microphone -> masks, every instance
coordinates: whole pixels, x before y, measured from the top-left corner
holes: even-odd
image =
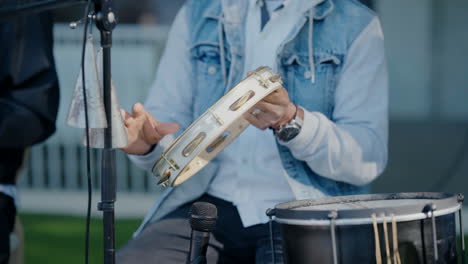
[[[210,237],[210,232],[214,230],[216,225],[217,217],[217,210],[216,206],[210,203],[204,202],[195,202],[192,206],[190,210],[190,225],[192,229],[191,234],[191,238],[190,242],[189,253],[187,257],[187,264],[206,264],[206,255],[208,244]]]

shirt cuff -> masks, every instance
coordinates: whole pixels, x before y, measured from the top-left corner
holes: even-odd
[[[155,163],[162,153],[163,153],[164,149],[164,147],[160,145],[162,144],[157,144],[155,148],[150,152],[144,155],[140,155],[128,154],[129,159],[137,166],[148,171],[151,171]]]
[[[301,130],[297,136],[291,140],[287,142],[283,142],[278,140],[279,144],[288,147],[293,153],[302,153],[305,146],[310,146],[312,141],[315,139],[319,126],[320,119],[318,115],[320,114],[315,112],[310,112],[304,109],[304,117],[303,124]]]

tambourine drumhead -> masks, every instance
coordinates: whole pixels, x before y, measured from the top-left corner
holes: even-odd
[[[260,67],[238,84],[212,106],[185,130],[164,152],[154,166],[152,171],[163,186],[176,186],[187,180],[209,163],[213,158],[231,142],[249,125],[248,121],[243,118],[243,114],[266,96],[282,87],[282,83],[281,78],[277,75],[268,67]]]
[[[303,200],[279,204],[275,208],[275,218],[277,222],[301,225],[329,225],[329,219],[330,212],[337,212],[338,216],[336,220],[336,225],[355,225],[372,223],[372,213],[377,216],[384,215],[388,218],[393,217],[398,221],[410,221],[427,218],[428,214],[429,206],[434,205],[436,209],[433,213],[437,216],[453,213],[459,210],[461,206],[457,195],[442,193],[396,193],[394,194],[378,194],[362,195],[331,197],[320,199]],[[380,217],[379,222],[384,221]]]

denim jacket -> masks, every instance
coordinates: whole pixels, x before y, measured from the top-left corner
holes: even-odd
[[[384,65],[370,66],[369,70],[354,75],[359,76],[369,74],[369,79],[378,78],[384,79],[378,83],[363,80],[362,86],[382,86],[382,93],[375,96],[380,98],[373,118],[381,119],[377,129],[372,125],[366,126],[373,121],[364,120],[347,122],[347,117],[336,116],[335,109],[337,99],[336,88],[344,79],[343,68],[351,50],[358,49],[353,46],[376,17],[374,13],[354,0],[322,0],[309,10],[305,10],[300,21],[283,42],[276,57],[278,68],[290,97],[291,101],[300,106],[306,111],[306,121],[312,120],[311,113],[315,113],[316,126],[321,125],[320,120],[333,130],[335,125],[333,121],[342,121],[344,127],[349,126],[350,131],[356,130],[352,126],[362,126],[365,133],[357,132],[352,135],[357,138],[365,134],[364,138],[354,140],[351,135],[338,133],[337,140],[350,140],[351,144],[362,145],[370,144],[379,151],[379,166],[369,161],[374,171],[369,179],[361,181],[345,181],[338,178],[320,176],[305,159],[299,158],[299,151],[293,152],[294,141],[290,145],[277,143],[283,166],[287,173],[288,182],[297,199],[317,198],[327,196],[356,194],[366,192],[368,182],[378,176],[385,166],[387,157],[387,103],[386,70]],[[244,16],[247,6],[247,0],[193,0],[184,5],[184,15],[188,25],[186,40],[190,48],[182,56],[188,57],[190,62],[188,67],[182,71],[191,72],[187,77],[191,91],[183,95],[166,90],[160,101],[170,101],[172,96],[185,97],[187,104],[186,109],[176,110],[168,110],[147,101],[146,106],[159,120],[179,122],[183,127],[174,137],[205,111],[243,78]],[[214,159],[209,165],[185,183],[175,188],[166,189],[147,216],[139,231],[149,222],[159,219],[179,206],[202,195],[206,190],[217,170],[217,163]],[[167,136],[160,143],[156,151],[148,156],[131,156],[132,160],[146,168],[174,138]],[[150,91],[149,98],[158,98],[156,88]],[[170,32],[168,45],[170,50],[171,40],[177,32]],[[157,78],[169,78],[159,69]],[[353,153],[342,156],[353,161]],[[157,86],[164,86],[165,82],[156,80]],[[371,58],[364,58],[362,68],[366,69],[365,63]],[[351,78],[354,73],[346,73]],[[365,89],[363,98],[367,97]],[[356,102],[355,106],[359,106],[360,102]],[[337,154],[332,151],[328,155]],[[317,131],[315,137],[320,137]]]

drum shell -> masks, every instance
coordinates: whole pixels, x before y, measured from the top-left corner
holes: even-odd
[[[296,264],[317,263],[325,264],[333,262],[332,244],[330,226],[296,225],[280,223],[283,240],[284,263]],[[376,263],[374,231],[372,223],[364,225],[343,225],[335,227],[338,258],[338,263],[343,264],[359,263],[364,264]],[[434,263],[434,249],[432,237],[432,219],[424,219],[397,223],[398,237],[398,245],[402,263]],[[439,258],[438,263],[457,263],[457,253],[455,213],[436,217],[437,243]],[[385,263],[386,254],[384,233],[382,224],[378,224],[381,254],[383,263]],[[387,225],[390,253],[393,257],[393,246],[391,221]]]

